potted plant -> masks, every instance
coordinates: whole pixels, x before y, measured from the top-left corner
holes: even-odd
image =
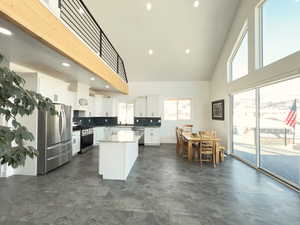
[[[18,118],[31,115],[35,109],[40,110],[48,111],[53,114],[56,114],[54,106],[51,100],[33,91],[24,88],[25,80],[16,73],[5,66],[0,66],[0,116],[5,118],[4,119],[12,125],[10,127],[0,126],[0,166],[6,164],[15,168],[25,164],[25,161],[27,157],[33,158],[37,156],[38,152],[34,147],[29,144],[34,138],[33,134],[24,126],[18,121]],[[0,65],[4,58],[0,53]]]

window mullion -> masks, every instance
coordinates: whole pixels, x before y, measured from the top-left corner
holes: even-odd
[[[258,87],[256,90],[256,134],[255,132],[256,136],[256,164],[257,168],[260,168],[260,90]]]
[[[179,100],[176,100],[177,106],[176,114],[177,120],[181,120],[179,118],[179,113],[178,115],[179,109]]]

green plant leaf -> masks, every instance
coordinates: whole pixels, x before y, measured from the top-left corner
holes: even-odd
[[[12,127],[6,127],[0,126],[0,164],[7,164],[15,168],[24,165],[27,157],[33,158],[37,156],[38,152],[34,147],[27,145],[34,140],[33,134],[24,126],[19,122],[17,118],[31,115],[35,110],[48,111],[52,114],[57,114],[52,101],[48,98],[46,98],[40,94],[24,88],[25,80],[13,71],[6,67],[0,66],[0,116],[3,116],[7,122],[11,121]],[[4,57],[0,54],[0,63],[3,61]]]

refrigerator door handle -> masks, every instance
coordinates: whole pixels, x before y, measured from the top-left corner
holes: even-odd
[[[63,115],[63,111],[61,108],[60,113],[59,123],[60,123],[59,131],[61,139],[62,140],[63,140],[63,136],[62,138],[63,134],[63,118],[64,120]]]
[[[63,140],[64,131],[65,121],[65,117],[64,113],[65,113],[63,109],[61,112],[61,123],[62,121],[61,130],[61,135],[63,141],[64,139]]]

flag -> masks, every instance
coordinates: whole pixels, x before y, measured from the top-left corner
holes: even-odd
[[[295,128],[297,121],[297,106],[296,99],[295,99],[288,115],[285,121],[286,125],[290,126],[291,127]]]

